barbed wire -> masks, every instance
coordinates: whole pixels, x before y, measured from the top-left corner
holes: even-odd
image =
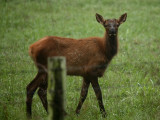
[[[115,89],[130,88],[138,88],[142,89],[144,87],[151,87],[153,88],[157,86],[146,84],[141,85],[140,83],[136,82],[135,81],[135,85],[123,85],[119,86],[121,85],[115,86],[114,84],[111,86],[107,86],[107,84],[105,88],[108,90],[111,89]],[[133,65],[134,66],[138,64],[147,64],[147,67],[150,63],[150,65],[159,64],[160,64],[160,62],[158,61],[140,61],[142,62],[135,61],[137,62],[128,63],[126,62],[116,64],[118,63],[113,63],[109,66],[112,66],[112,68],[121,66],[125,66],[127,64]],[[11,96],[15,96],[24,95],[27,93],[23,92],[17,92],[11,93],[5,92],[1,92],[0,96],[2,97]],[[7,72],[11,74],[14,74],[15,72],[24,73],[32,73],[37,71],[36,69],[34,70],[8,70]],[[24,104],[24,101],[12,101],[12,97],[11,100],[6,102],[1,100],[0,99],[0,104],[5,103],[18,103],[16,104],[23,102]],[[39,64],[37,65],[41,67],[46,71],[44,72],[48,72],[48,71],[43,65]],[[98,66],[88,66],[91,67],[101,67],[99,68],[103,67],[106,67],[106,64]],[[77,67],[70,67],[67,69],[80,69]],[[75,89],[78,91],[82,90],[81,89],[80,87]],[[105,86],[101,86],[102,89]],[[30,63],[29,61],[25,61],[25,62],[29,62]],[[119,83],[118,80],[117,83]],[[3,85],[3,83],[0,84]],[[134,82],[133,80],[132,83]],[[153,84],[152,82],[151,84]]]
[[[146,89],[147,86],[150,87],[152,86],[152,88],[157,87],[153,85],[146,85],[148,84],[143,85],[137,82],[136,83],[135,81],[136,85],[126,85],[128,86],[123,85],[119,86],[121,85],[117,86],[113,86],[115,85],[109,86],[104,87],[108,90],[109,89],[113,89],[126,88],[144,88],[145,87]],[[16,95],[23,95],[27,93],[25,92],[19,92],[9,93],[8,91],[6,92],[1,92],[0,96],[10,95],[8,96],[13,95],[15,96]],[[81,89],[81,87],[77,88],[76,87],[75,91],[80,91]],[[103,88],[103,86],[100,87]]]
[[[113,67],[112,68],[114,67],[123,66],[127,64],[133,65],[133,66],[137,64],[147,64],[147,65],[151,64],[149,65],[158,64],[160,65],[160,61],[145,61],[141,62],[137,62],[127,63],[127,62],[115,64],[116,63],[110,63],[112,64],[108,66],[112,66],[109,68]],[[37,69],[33,69],[35,70],[12,70],[4,71],[12,74],[13,72],[13,74],[17,72],[22,73],[30,73],[37,72]],[[77,70],[83,68],[81,67],[85,67],[85,66],[77,67],[71,66],[66,69],[71,70]],[[48,69],[42,65],[40,64],[36,64],[40,67],[42,67],[45,72],[48,72]],[[108,65],[106,64],[102,65],[94,66],[86,66],[92,68],[95,67],[105,67]],[[28,62],[30,63],[29,60]]]
[[[8,104],[9,103],[14,104],[25,103],[26,99],[22,99],[21,102],[19,99],[17,102],[17,99],[14,99],[10,98],[10,99],[6,101],[5,99],[5,101],[1,100],[0,99],[0,104],[4,104],[4,103]],[[17,96],[21,95],[25,95],[27,93],[23,92],[9,93],[6,92],[6,93],[1,94],[1,98],[2,97],[12,96],[10,95],[14,96],[17,95],[15,96],[19,95]],[[131,85],[133,86],[124,87],[127,88],[131,88],[129,87],[136,88],[141,88],[139,90],[143,91],[143,89],[142,88],[147,86]],[[108,95],[109,98],[114,98],[118,95]],[[118,87],[114,87],[110,86],[109,88],[107,85],[106,89],[108,90],[110,88],[120,88]],[[158,89],[156,93],[155,93],[150,94],[153,96],[157,96],[157,95]],[[136,94],[137,93],[133,93],[134,97]],[[131,94],[126,95],[129,96],[131,96]],[[122,85],[121,87],[123,87]],[[80,92],[80,89],[79,90]]]

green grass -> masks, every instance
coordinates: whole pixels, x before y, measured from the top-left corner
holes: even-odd
[[[104,36],[104,28],[99,24],[97,22],[95,18],[95,13],[99,13],[106,18],[119,18],[120,15],[126,12],[129,14],[127,20],[119,29],[119,53],[112,61],[105,73],[104,77],[99,80],[103,95],[103,99],[106,110],[108,114],[107,119],[110,120],[160,120],[160,25],[159,23],[160,17],[159,13],[160,9],[160,0],[104,0],[100,1],[94,0],[59,0],[59,3],[54,0],[37,0],[31,1],[21,0],[7,1],[9,2],[0,1],[0,120],[20,120],[26,118],[25,113],[26,86],[35,76],[37,71],[31,59],[28,54],[28,46],[41,38],[50,35],[77,38],[83,38],[91,36]],[[77,119],[82,120],[102,120],[97,101],[92,88],[90,87],[88,96],[82,108],[81,113],[78,117],[75,114],[75,110],[78,103],[82,79],[81,77],[67,77],[66,96],[67,106],[66,106],[68,114],[67,120]],[[33,102],[33,119],[47,119],[47,115],[39,99],[37,94],[35,94]]]

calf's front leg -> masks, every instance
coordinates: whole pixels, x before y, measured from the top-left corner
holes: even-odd
[[[102,95],[100,87],[98,82],[98,78],[96,77],[94,78],[92,78],[91,83],[94,90],[95,94],[97,98],[100,109],[101,112],[103,117],[107,117],[105,116],[107,115],[103,104],[102,98]]]
[[[88,90],[90,83],[90,82],[87,78],[86,76],[86,78],[84,77],[82,85],[81,93],[79,103],[76,109],[76,113],[79,114],[80,112],[81,106],[82,108],[83,103],[85,100],[87,96]]]

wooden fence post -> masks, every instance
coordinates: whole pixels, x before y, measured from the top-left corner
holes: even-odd
[[[64,101],[65,95],[64,93],[65,91],[66,72],[66,62],[65,57],[50,57],[52,58],[48,58],[48,108],[49,112],[48,119],[51,120],[64,120],[65,108],[65,99]]]

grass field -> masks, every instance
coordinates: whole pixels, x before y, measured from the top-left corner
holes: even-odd
[[[106,18],[118,18],[127,11],[128,17],[125,23],[120,26],[119,31],[119,53],[114,58],[105,73],[104,77],[99,80],[103,95],[103,101],[108,115],[106,119],[111,120],[160,120],[160,21],[160,0],[58,0],[58,2],[55,0],[8,0],[8,2],[0,1],[0,120],[21,120],[26,118],[25,110],[26,86],[35,76],[37,71],[31,59],[28,54],[28,46],[41,38],[49,35],[76,38],[83,38],[91,36],[104,36],[104,28],[95,20],[95,13],[99,13]],[[80,77],[67,77],[66,86],[66,97],[67,104],[66,108],[68,115],[66,119],[69,120],[102,120],[97,101],[92,87],[90,85],[89,93],[78,118],[75,114],[75,110],[79,100],[82,78]],[[33,119],[38,120],[47,119],[47,115],[43,107],[37,94],[33,97]]]

